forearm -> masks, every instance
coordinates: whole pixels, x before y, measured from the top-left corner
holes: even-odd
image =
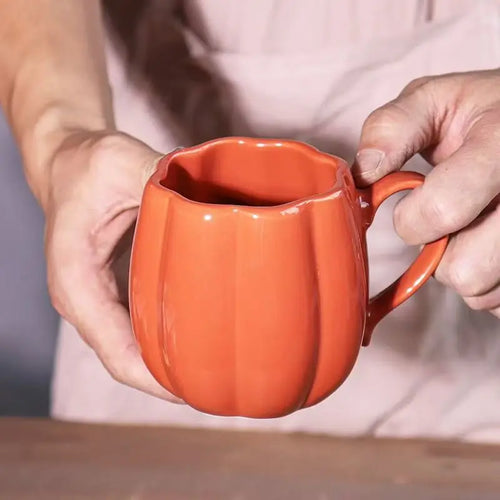
[[[0,103],[12,127],[23,157],[27,178],[31,188],[43,206],[50,175],[48,166],[53,153],[71,132],[77,130],[97,130],[113,128],[111,97],[106,73],[102,23],[99,0],[0,0]]]

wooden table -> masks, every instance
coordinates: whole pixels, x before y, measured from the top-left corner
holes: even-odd
[[[187,499],[220,500],[273,499],[408,500],[500,500],[500,447],[439,442],[358,439],[338,439],[316,436],[229,432],[164,428],[68,424],[46,420],[16,419],[0,419],[0,499],[81,499],[85,498],[130,499]]]

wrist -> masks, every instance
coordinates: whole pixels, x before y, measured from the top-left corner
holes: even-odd
[[[30,126],[25,127],[23,133],[18,135],[18,142],[23,160],[26,178],[32,192],[44,211],[46,210],[50,188],[52,163],[64,144],[73,136],[87,132],[89,133],[106,130],[114,130],[115,128],[112,118],[103,113],[89,113],[77,109],[72,105],[61,102],[57,102],[47,106],[39,113]]]

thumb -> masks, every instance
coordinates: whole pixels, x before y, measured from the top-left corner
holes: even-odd
[[[159,161],[163,158],[163,154],[153,149],[142,141],[122,132],[114,132],[97,138],[93,153],[93,161],[108,170],[112,169],[119,174],[104,177],[112,183],[112,191],[124,195],[139,205],[144,189],[151,175],[156,171]]]
[[[159,162],[165,155],[153,149],[138,139],[129,137],[129,143],[127,163],[133,172],[132,178],[136,178],[133,185],[135,189],[135,193],[139,198],[142,197],[142,193],[148,181],[155,171],[157,170]]]
[[[374,111],[368,117],[363,125],[358,152],[352,171],[355,181],[360,186],[371,184],[388,173],[400,169],[407,160],[433,143],[435,132],[435,107],[433,98],[428,86],[417,79],[404,89],[399,97]]]

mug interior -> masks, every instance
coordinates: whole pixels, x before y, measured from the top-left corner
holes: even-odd
[[[201,146],[178,151],[170,157],[166,175],[160,182],[162,186],[176,192],[188,200],[211,204],[223,204],[247,206],[274,206],[297,201],[330,191],[336,185],[338,169],[341,161],[337,158],[320,152],[310,146],[298,142],[258,139],[229,138],[212,141]]]

